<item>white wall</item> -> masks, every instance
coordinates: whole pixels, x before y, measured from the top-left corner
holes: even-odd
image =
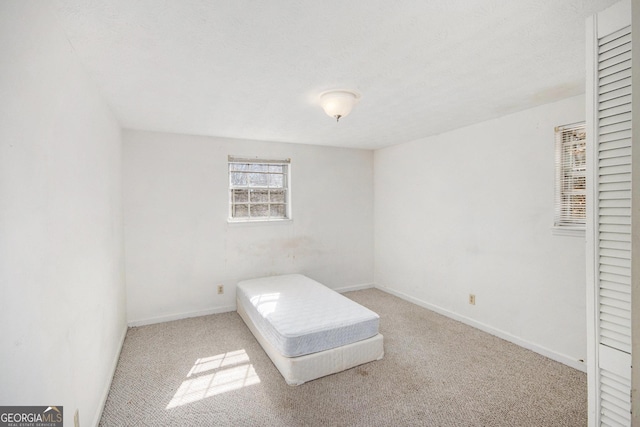
[[[126,328],[121,199],[121,138],[119,126],[77,63],[70,46],[45,2],[3,1],[0,5],[0,198],[0,322],[2,334],[0,349],[0,405],[60,405],[64,407],[65,425],[73,425],[73,413],[78,408],[82,426],[96,423],[109,386]]]
[[[235,285],[239,280],[268,275],[301,272],[335,289],[373,284],[373,151],[183,135],[124,130],[124,209],[125,213],[127,302],[128,322],[133,325],[235,309]],[[228,224],[228,155],[255,156],[270,158],[291,158],[293,221],[281,223]],[[225,294],[217,295],[216,284],[225,284]]]
[[[439,135],[375,151],[375,282],[378,287],[440,311],[584,370],[584,364],[576,361],[586,358],[585,289],[585,238],[556,236],[552,234],[554,195],[554,126],[584,121],[584,96],[579,96]],[[476,306],[468,304],[468,295],[476,294]]]

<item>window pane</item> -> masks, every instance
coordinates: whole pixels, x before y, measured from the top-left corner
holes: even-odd
[[[284,176],[281,174],[270,174],[269,177],[269,187],[274,188],[283,188],[284,184]]]
[[[284,203],[285,201],[285,191],[283,190],[270,190],[270,201],[273,202],[280,203]]]
[[[571,185],[570,185],[572,189],[581,190],[585,190],[586,188],[586,177],[584,176],[573,176],[571,180]]]
[[[235,187],[246,186],[247,184],[247,176],[245,173],[239,172],[232,172],[231,171],[230,176],[231,185]]]
[[[255,205],[251,205],[251,216],[252,218],[257,217],[268,217],[269,215],[269,205],[267,204],[257,204]]]
[[[273,205],[272,203],[271,208],[271,217],[280,218],[285,218],[286,216],[286,206],[284,205]]]
[[[268,202],[268,190],[250,190],[250,200],[252,203],[261,202]]]
[[[248,205],[244,204],[237,204],[234,206],[233,213],[233,217],[236,218],[247,218],[249,215]]]
[[[570,203],[570,216],[575,219],[586,218],[586,199],[585,195],[569,195]]]
[[[267,174],[259,173],[251,173],[249,174],[248,175],[248,186],[253,187],[267,187],[268,183],[268,176]]]
[[[586,152],[584,144],[577,146],[573,145],[573,160],[574,168],[578,170],[585,170],[586,164]]]
[[[234,190],[233,191],[233,202],[236,203],[245,203],[249,201],[248,198],[248,190],[236,189]]]
[[[250,164],[250,170],[253,172],[268,172],[269,168],[269,166],[268,164],[264,164],[254,163],[255,164]]]
[[[284,166],[282,165],[269,165],[269,172],[276,173],[282,173],[283,171]]]

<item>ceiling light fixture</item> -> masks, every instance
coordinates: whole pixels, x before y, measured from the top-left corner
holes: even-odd
[[[330,90],[332,91],[327,91],[320,94],[320,104],[328,116],[335,118],[338,122],[340,118],[345,117],[350,113],[353,107],[359,99],[360,95],[352,91],[346,90]]]

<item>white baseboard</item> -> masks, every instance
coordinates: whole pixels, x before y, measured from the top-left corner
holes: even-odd
[[[177,320],[214,314],[236,311],[236,305],[231,306],[226,306],[191,312],[173,314],[131,321],[127,322],[129,327],[134,327]]]
[[[183,319],[227,312],[236,311],[236,306],[235,305],[218,307],[204,310],[166,315],[143,319],[134,320],[128,322],[128,327],[134,327],[147,325]],[[373,288],[376,286],[372,283],[366,283],[368,284],[353,285],[334,289],[336,292],[341,293]]]
[[[129,321],[128,323],[128,327],[134,327],[147,325],[188,318],[235,311],[237,310],[235,304],[231,306],[227,306],[217,307],[209,309],[191,312],[179,313]],[[366,284],[362,284],[343,287],[334,289],[336,292],[341,293],[373,288],[376,286],[372,283],[368,283]]]
[[[586,373],[587,367],[585,363],[560,353],[551,350],[539,345],[523,339],[470,318],[410,296],[401,292],[385,287],[375,287],[378,289],[425,308],[473,327],[537,353],[578,370]]]
[[[364,284],[348,286],[334,289],[333,290],[339,293],[343,293],[348,292],[360,290],[373,288],[376,286],[372,283],[367,283],[369,284]]]
[[[110,379],[107,383],[101,397],[99,407],[93,422],[91,425],[98,427],[108,396],[112,383],[123,346],[127,331],[128,327],[125,327],[122,332],[120,337],[118,350],[115,355],[111,363],[111,371]]]

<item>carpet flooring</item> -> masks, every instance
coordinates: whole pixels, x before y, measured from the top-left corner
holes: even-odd
[[[369,289],[343,294],[381,315],[380,331],[385,337],[385,358],[295,387],[288,386],[236,312],[211,315],[128,329],[101,421],[100,426],[585,426],[587,422],[587,387],[586,374],[513,344],[375,289]]]

